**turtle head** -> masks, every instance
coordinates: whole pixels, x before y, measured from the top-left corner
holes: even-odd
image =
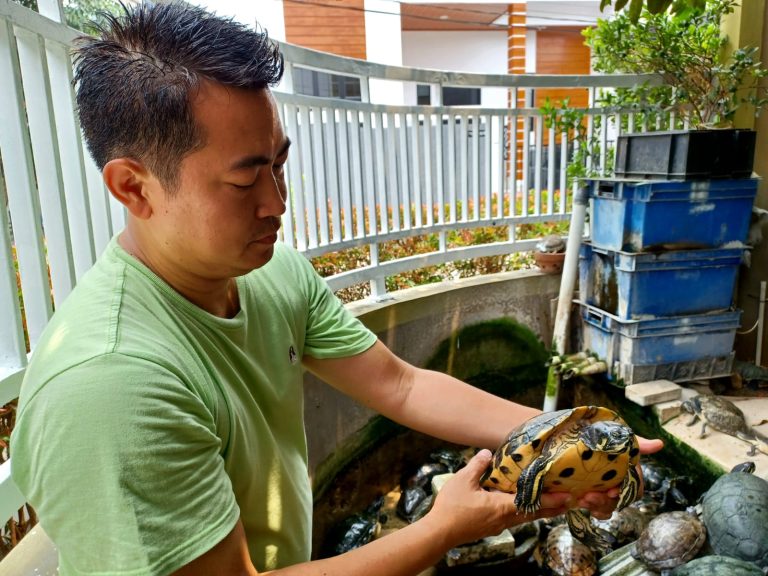
[[[681,409],[691,414],[696,414],[701,412],[701,403],[699,398],[696,396],[681,402]]]
[[[634,435],[631,429],[627,426],[621,423],[613,421],[598,421],[584,428],[581,433],[581,439],[591,450],[595,451],[611,453],[620,453],[630,448],[633,442]]]

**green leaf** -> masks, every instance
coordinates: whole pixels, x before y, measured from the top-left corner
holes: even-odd
[[[620,11],[621,10],[625,7],[629,0],[616,0],[615,6],[614,8],[616,12]]]
[[[648,9],[651,14],[659,14],[666,11],[670,6],[672,4],[672,0],[647,0],[648,5]]]
[[[612,1],[613,0],[601,0],[600,9],[601,12],[604,11],[605,7],[610,6]]]
[[[629,17],[632,22],[638,22],[643,6],[643,0],[632,0],[629,9]]]

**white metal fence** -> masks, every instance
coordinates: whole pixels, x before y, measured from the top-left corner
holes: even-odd
[[[276,95],[287,133],[293,142],[288,163],[289,203],[282,230],[284,240],[311,257],[355,246],[370,246],[370,260],[359,268],[327,278],[334,289],[370,281],[374,297],[384,292],[384,278],[395,273],[459,259],[504,254],[531,248],[535,240],[516,240],[515,227],[525,223],[568,218],[566,167],[572,145],[566,134],[547,127],[542,113],[537,108],[503,108],[384,105],[371,104],[369,79],[437,86],[491,87],[522,91],[530,103],[536,90],[557,87],[587,89],[593,102],[598,90],[659,80],[654,77],[618,76],[519,76],[467,74],[392,67],[332,56],[284,44],[287,67],[283,86],[291,88],[296,66],[359,78],[362,102],[320,98],[277,91]],[[98,171],[83,146],[73,100],[70,47],[77,33],[61,23],[61,0],[38,0],[40,15],[7,0],[0,0],[0,200],[6,205],[0,208],[0,406],[16,399],[27,360],[57,303],[63,300],[124,221],[123,210],[106,191]],[[595,170],[607,168],[606,145],[622,126],[623,112],[592,107],[585,111],[590,135],[603,144],[601,157],[593,159]],[[378,261],[381,242],[428,233],[439,234],[439,248],[435,252],[384,262]],[[450,249],[445,238],[450,230],[505,224],[510,230],[508,241]],[[9,519],[25,500],[10,479],[9,460],[0,466],[0,518]]]

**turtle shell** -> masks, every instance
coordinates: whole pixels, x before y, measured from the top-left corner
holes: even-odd
[[[592,550],[572,536],[566,525],[558,525],[551,530],[548,536],[542,553],[543,567],[550,573],[556,576],[591,576],[597,572],[597,563],[595,555]]]
[[[731,472],[720,477],[702,497],[701,503],[702,517],[709,533],[709,542],[715,553],[734,557],[754,563],[763,568],[768,567],[768,482],[761,478],[745,472]]]
[[[763,576],[762,570],[752,563],[726,556],[716,555],[710,555],[694,559],[674,569],[671,573],[672,576]]]
[[[703,523],[693,514],[681,510],[663,513],[651,520],[636,542],[633,556],[652,569],[658,571],[671,569],[681,565],[694,558],[702,547],[706,539],[706,529]]]
[[[492,462],[480,482],[485,487],[516,494],[516,505],[524,512],[533,512],[539,508],[541,493],[549,491],[569,492],[577,498],[590,491],[604,491],[623,484],[618,508],[623,508],[635,499],[639,482],[634,469],[639,460],[638,440],[617,413],[604,407],[582,406],[576,408],[540,414],[512,430],[503,444],[496,451]],[[631,481],[624,481],[631,476]]]

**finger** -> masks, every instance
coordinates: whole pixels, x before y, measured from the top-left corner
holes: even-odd
[[[640,436],[636,436],[637,438],[640,451],[641,454],[652,454],[657,452],[661,450],[664,446],[664,442],[660,439],[647,439]]]
[[[479,483],[481,477],[492,460],[492,453],[486,449],[482,449],[472,457],[465,467],[456,474],[465,476],[477,483]]]

